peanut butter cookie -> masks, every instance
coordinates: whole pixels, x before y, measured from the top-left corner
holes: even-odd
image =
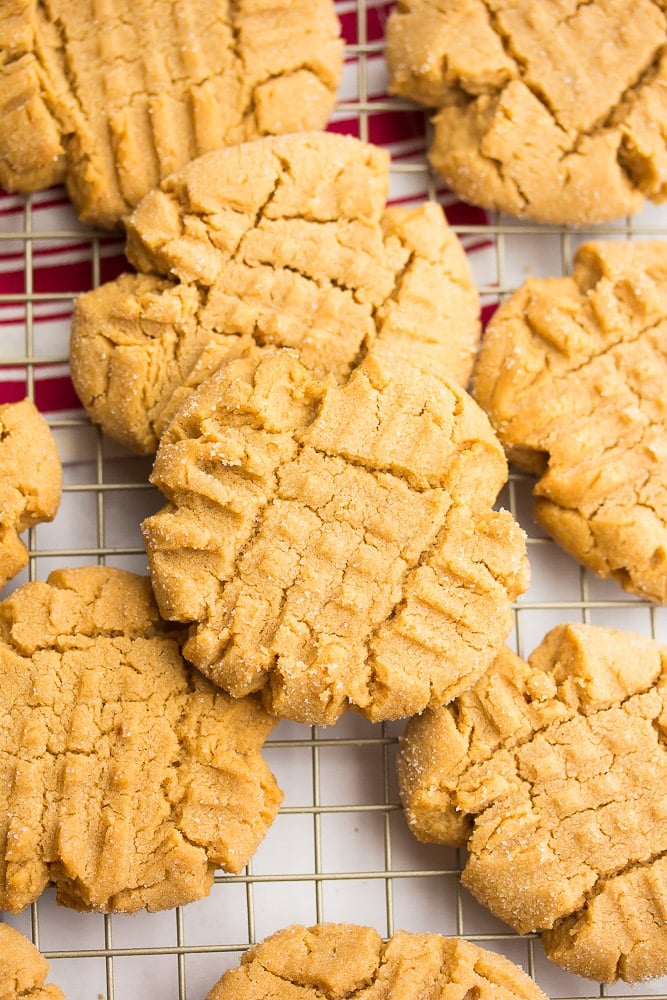
[[[413,933],[399,931],[385,943],[373,928],[346,924],[323,923],[309,928],[294,925],[276,933],[251,949],[244,955],[238,968],[227,971],[205,1000],[263,1000],[268,997],[283,1000],[373,1000],[392,996],[404,1000],[435,1000],[450,996],[473,996],[482,1000],[545,1000],[543,993],[529,976],[508,959],[460,939],[450,939],[434,933]]]
[[[141,274],[125,276],[79,298],[74,309],[70,352],[73,383],[86,409],[107,433],[135,451],[153,453],[160,433],[186,394],[226,358],[243,350],[248,341],[298,348],[304,363],[320,375],[331,371],[339,380],[375,341],[467,384],[480,334],[479,305],[464,252],[435,202],[415,208],[386,207],[390,157],[381,149],[346,136],[324,133],[266,139],[202,157],[146,196],[128,222],[127,254]]]
[[[49,969],[49,964],[29,940],[9,925],[0,922],[0,1000],[64,1000],[62,991],[56,986],[44,983]]]
[[[438,109],[430,160],[453,190],[472,203],[543,222],[581,224],[616,218],[639,210],[645,198],[658,202],[667,198],[667,8],[664,0],[549,0],[399,0],[387,23],[387,50],[391,91]]]
[[[274,724],[255,699],[232,700],[183,663],[180,647],[181,633],[159,619],[148,578],[112,568],[87,567],[53,572],[47,581],[26,584],[0,604],[2,756],[0,766],[0,907],[15,913],[36,899],[49,882],[56,885],[58,902],[82,910],[133,912],[142,907],[157,910],[198,899],[210,892],[215,865],[236,872],[248,861],[274,817],[282,797],[259,751]]]
[[[579,248],[572,277],[528,280],[495,314],[487,329],[473,379],[473,394],[488,414],[513,464],[540,477],[534,489],[534,516],[563,548],[601,577],[614,577],[625,589],[661,604],[667,603],[667,259],[667,242],[589,243]]]
[[[235,3],[195,0],[110,0],[102,6],[92,0],[4,0],[0,14],[0,184],[8,190],[30,192],[64,181],[81,219],[106,227],[116,226],[149,189],[193,158],[212,149],[271,134],[324,127],[333,108],[342,67],[343,46],[333,0],[241,0]]]
[[[0,588],[28,563],[28,551],[19,536],[21,532],[42,522],[49,521],[55,517],[61,500],[62,472],[60,458],[48,424],[32,402],[27,398],[20,402],[0,405]]]
[[[194,624],[183,654],[216,683],[236,697],[262,690],[266,707],[276,715],[309,724],[333,724],[349,706],[375,721],[406,716],[453,697],[479,677],[512,627],[511,602],[527,585],[525,537],[508,512],[491,510],[507,473],[504,456],[483,412],[463,390],[396,357],[372,351],[344,382],[316,378],[289,349],[255,348],[246,356],[229,362],[193,393],[162,437],[151,478],[170,503],[142,524],[156,598],[165,617]]]
[[[561,624],[550,632],[526,663],[506,649],[476,685],[448,706],[430,710],[410,722],[403,738],[399,766],[401,792],[410,829],[422,840],[467,845],[468,859],[461,879],[480,901],[519,932],[541,931],[547,957],[572,972],[608,983],[620,978],[630,982],[667,974],[667,726],[667,647],[642,636],[594,626]]]

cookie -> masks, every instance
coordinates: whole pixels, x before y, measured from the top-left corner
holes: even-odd
[[[450,939],[434,933],[397,932],[386,943],[373,928],[348,924],[323,923],[312,927],[293,925],[277,932],[244,954],[239,967],[228,971],[209,993],[206,1000],[261,1000],[269,996],[278,1000],[369,1000],[382,997],[399,997],[403,1000],[434,1000],[441,997],[469,996],[489,1000],[545,1000],[543,993],[526,973],[506,958],[461,939]]]
[[[572,277],[528,280],[496,313],[487,328],[473,379],[472,392],[488,414],[513,464],[540,477],[534,488],[534,517],[561,546],[600,577],[613,577],[626,590],[663,605],[667,600],[667,407],[664,390],[667,373],[667,242],[589,243],[579,248]]]
[[[183,655],[235,698],[259,690],[272,713],[306,724],[333,724],[349,706],[374,721],[409,715],[450,698],[476,680],[512,628],[511,601],[528,586],[525,536],[508,512],[491,510],[507,472],[504,456],[483,412],[463,390],[402,360],[371,352],[343,383],[316,378],[289,349],[255,348],[248,356],[230,361],[194,392],[162,436],[151,478],[170,502],[142,525],[155,595],[164,617],[193,624]]]
[[[28,551],[19,536],[25,530],[55,517],[60,503],[62,484],[62,472],[59,454],[47,422],[27,397],[21,402],[0,405],[0,588],[28,563]]]
[[[595,0],[585,3],[562,0],[401,0],[388,19],[386,42],[391,92],[436,108],[430,160],[450,187],[464,199],[480,206],[547,223],[595,223],[636,212],[647,198],[659,203],[667,198],[667,12],[661,0]]]
[[[0,922],[0,1000],[65,1000],[62,992],[57,986],[44,983],[49,969],[49,964],[31,942],[8,924]]]
[[[480,334],[478,297],[464,252],[435,202],[412,208],[387,206],[389,158],[385,151],[347,136],[322,133],[264,139],[202,157],[146,196],[128,222],[127,254],[137,270],[80,297],[75,304],[70,349],[73,382],[83,405],[108,434],[136,452],[153,453],[162,430],[186,394],[231,355],[240,353],[248,341],[297,348],[305,364],[319,375],[332,372],[340,381],[369,346],[379,341],[467,384]]]
[[[195,157],[210,150],[263,136],[324,127],[333,108],[342,68],[343,46],[333,0],[255,0],[173,3],[168,0],[111,0],[101,8],[90,0],[72,4],[64,0],[5,0],[0,18],[0,184],[9,191],[31,192],[63,181],[82,220],[105,227],[115,227],[151,188]]]
[[[547,956],[567,970],[602,982],[642,980],[667,974],[667,798],[667,647],[639,635],[596,626],[569,624],[555,627],[525,662],[506,649],[471,691],[462,694],[452,705],[428,711],[407,725],[399,758],[399,781],[407,819],[412,830],[421,840],[467,845],[468,856],[461,880],[482,903],[519,932],[540,931]]]
[[[260,751],[274,724],[255,699],[233,700],[216,690],[185,663],[181,654],[182,634],[159,618],[147,578],[117,569],[95,566],[55,571],[46,582],[27,583],[0,604],[0,656],[4,680],[0,690],[2,754],[0,769],[0,908],[16,913],[35,900],[49,883],[55,884],[59,903],[81,910],[126,912],[163,909],[204,897],[211,888],[215,866],[237,873],[248,861],[275,815],[282,797]]]

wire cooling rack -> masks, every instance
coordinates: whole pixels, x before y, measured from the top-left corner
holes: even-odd
[[[27,912],[4,918],[32,938],[51,962],[50,980],[60,985],[69,1000],[201,1000],[226,968],[235,965],[247,946],[289,923],[329,920],[370,924],[386,937],[401,929],[465,936],[520,963],[551,997],[667,997],[667,979],[634,988],[602,986],[565,973],[548,963],[533,936],[518,936],[483,910],[460,886],[461,852],[417,843],[407,831],[397,795],[395,760],[402,723],[374,725],[350,714],[329,730],[280,723],[267,745],[266,756],[286,795],[280,814],[248,867],[238,877],[218,874],[210,898],[172,911],[128,917],[76,913],[57,907],[50,889]],[[114,276],[123,268],[122,242],[80,226],[59,189],[28,198],[0,197],[0,401],[32,397],[52,425],[64,464],[64,494],[56,521],[28,532],[30,566],[3,591],[2,597],[27,579],[44,579],[53,568],[99,562],[147,572],[138,523],[162,504],[147,480],[151,461],[132,457],[105,439],[82,414],[67,377],[69,321],[74,296]],[[577,242],[602,234],[609,238],[667,237],[667,212],[652,207],[625,223],[578,231],[525,225],[460,205],[426,167],[427,116],[407,102],[387,98],[382,36],[390,4],[361,0],[336,4],[348,47],[344,77],[332,127],[388,147],[393,157],[391,199],[399,202],[439,199],[469,253],[485,313],[529,275],[549,276],[568,272]],[[530,517],[530,479],[513,474],[499,502],[510,508],[527,532],[533,583],[515,607],[515,628],[509,643],[526,656],[552,626],[563,621],[586,621],[632,629],[667,641],[667,612],[625,595],[615,584],[599,581],[577,565],[540,532]]]

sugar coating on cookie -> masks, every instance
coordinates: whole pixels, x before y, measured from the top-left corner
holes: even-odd
[[[57,986],[44,983],[49,969],[49,964],[34,945],[23,935],[6,923],[0,922],[0,995],[3,1000],[64,1000],[64,995]]]
[[[496,313],[487,328],[472,383],[472,393],[487,412],[513,464],[539,476],[534,492],[534,516],[561,546],[601,577],[612,577],[627,590],[661,604],[667,603],[667,342],[667,244],[656,241],[629,243],[590,243],[579,248],[572,277],[528,280]]]
[[[386,39],[391,91],[437,109],[430,160],[454,191],[474,204],[549,223],[600,222],[636,212],[647,198],[660,203],[667,197],[667,86],[667,13],[663,0],[594,0],[583,4],[570,0],[400,0],[389,17]]]
[[[28,563],[28,551],[19,536],[23,531],[40,523],[52,520],[56,514],[61,500],[62,472],[60,457],[48,423],[30,400],[27,398],[20,402],[0,405],[0,588]]]
[[[245,953],[238,968],[228,970],[209,993],[206,1000],[263,1000],[267,997],[289,1000],[370,1000],[377,997],[399,997],[403,1000],[432,1000],[449,996],[473,996],[483,1000],[545,1000],[543,993],[525,972],[508,959],[464,940],[447,938],[435,933],[396,932],[386,943],[373,928],[349,924],[322,923],[311,927],[293,925],[275,933]]]
[[[632,982],[667,974],[667,802],[667,647],[639,635],[596,626],[571,624],[555,627],[526,662],[505,649],[478,683],[449,706],[429,710],[407,725],[398,762],[401,793],[409,826],[421,840],[467,845],[468,859],[461,879],[480,901],[521,933],[539,930],[548,957],[570,971],[607,983],[620,978]]]
[[[162,437],[151,478],[170,503],[142,524],[156,598],[165,617],[194,623],[183,655],[234,697],[261,690],[267,707],[277,715],[310,724],[332,724],[350,705],[374,720],[402,717],[449,698],[476,680],[512,627],[511,602],[528,585],[524,534],[508,512],[491,510],[507,473],[504,456],[483,412],[462,389],[397,359],[370,354],[345,382],[316,378],[288,349],[256,348],[248,356],[227,363],[192,395]]]
[[[343,47],[333,0],[241,0],[237,3],[158,0],[111,0],[102,7],[91,0],[5,0],[0,15],[0,182],[7,190],[30,192],[64,181],[82,219],[108,227],[116,226],[148,190],[195,157],[210,150],[267,135],[324,127],[332,110],[342,69]]]
[[[179,632],[160,619],[147,578],[113,568],[86,567],[53,572],[48,581],[25,584],[0,604],[0,657],[4,679],[0,690],[2,755],[0,765],[0,908],[16,913],[35,900],[50,882],[56,885],[58,902],[82,910],[133,912],[140,908],[159,910],[198,899],[209,893],[216,865],[235,873],[248,861],[274,817],[282,797],[260,751],[274,724],[255,699],[233,700],[214,688],[183,662]]]
[[[463,384],[468,382],[480,333],[479,302],[464,252],[438,204],[428,202],[415,208],[387,206],[389,158],[385,151],[347,136],[323,133],[264,139],[200,158],[145,197],[128,222],[128,255],[140,274],[126,275],[78,298],[74,310],[70,351],[73,384],[90,415],[109,434],[133,450],[146,453],[155,451],[160,433],[188,392],[248,341],[297,348],[304,363],[318,374],[332,373],[340,380],[371,345],[381,341],[385,349],[410,355],[418,363],[441,370]]]

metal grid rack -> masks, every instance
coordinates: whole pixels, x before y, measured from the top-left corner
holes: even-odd
[[[242,875],[218,875],[210,898],[173,911],[127,917],[76,913],[57,908],[50,890],[25,913],[4,918],[32,938],[51,962],[51,981],[59,983],[69,1000],[201,1000],[226,967],[234,966],[247,945],[290,923],[335,920],[371,924],[387,937],[400,928],[464,936],[521,963],[551,997],[667,997],[667,979],[631,989],[622,985],[607,988],[562,972],[547,962],[534,936],[518,936],[483,910],[460,886],[461,852],[419,844],[409,834],[399,806],[394,761],[402,723],[374,725],[350,714],[330,730],[280,723],[266,747],[266,756],[286,795],[284,804],[266,839]],[[56,192],[4,199],[0,207],[0,400],[31,396],[47,414],[64,460],[64,494],[57,520],[29,532],[30,567],[8,585],[2,597],[27,579],[44,579],[54,567],[102,562],[145,573],[146,563],[138,525],[162,500],[147,482],[151,462],[131,457],[108,442],[81,413],[66,387],[68,320],[74,295],[113,276],[122,268],[122,243],[81,227]],[[391,199],[405,201],[433,198],[441,201],[468,251],[484,307],[492,305],[528,276],[567,273],[576,243],[602,233],[615,238],[667,237],[667,213],[651,207],[625,224],[579,231],[526,225],[460,207],[439,184],[426,165],[427,117],[406,102],[387,98],[382,31],[390,4],[367,0],[337,2],[348,46],[345,73],[333,127],[388,146],[393,156]],[[667,612],[627,596],[614,584],[598,581],[553,545],[530,519],[530,478],[513,474],[500,500],[526,528],[534,583],[516,605],[513,645],[526,656],[549,628],[561,621],[587,621],[632,629],[667,641]],[[51,408],[54,392],[60,399],[59,409]]]

